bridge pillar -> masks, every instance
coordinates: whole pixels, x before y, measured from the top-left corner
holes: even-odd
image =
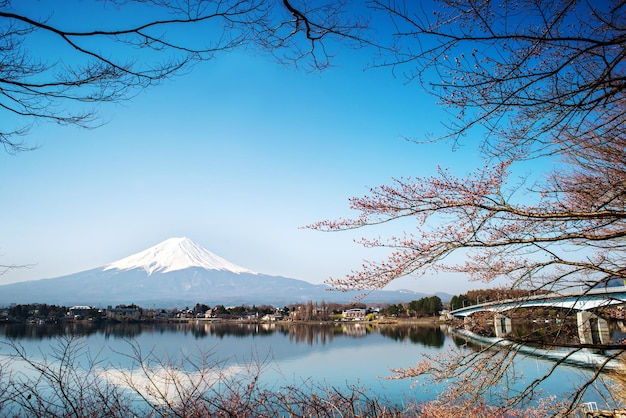
[[[601,318],[591,312],[581,311],[577,313],[578,332],[581,345],[582,344],[607,344],[610,337],[608,323],[605,319]]]
[[[506,336],[511,333],[512,330],[511,319],[501,314],[496,314],[494,317],[494,324],[496,337],[501,338]]]

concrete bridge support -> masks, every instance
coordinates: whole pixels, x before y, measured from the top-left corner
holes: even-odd
[[[582,344],[607,344],[609,341],[610,335],[607,321],[590,312],[582,311],[577,313],[578,332],[581,345]]]
[[[494,317],[494,324],[496,337],[502,338],[510,334],[512,330],[511,319],[501,314],[496,314]]]
[[[469,330],[471,330],[472,326],[472,320],[470,316],[466,316],[463,318],[464,328],[464,329]]]

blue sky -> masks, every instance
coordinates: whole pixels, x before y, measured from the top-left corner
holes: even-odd
[[[0,264],[33,264],[33,268],[13,270],[0,277],[0,283],[55,277],[105,265],[171,237],[186,236],[229,261],[261,273],[291,277],[319,283],[331,276],[339,277],[360,266],[363,259],[379,259],[381,251],[362,248],[351,240],[382,231],[363,230],[346,233],[324,233],[300,228],[321,219],[350,216],[347,198],[367,193],[368,188],[389,182],[390,177],[433,175],[440,164],[461,175],[481,163],[470,146],[452,153],[450,144],[415,145],[400,137],[418,137],[442,130],[441,123],[447,116],[417,84],[407,84],[386,69],[363,70],[370,56],[368,51],[344,51],[335,62],[336,67],[317,74],[281,66],[262,56],[237,52],[218,56],[215,60],[198,65],[193,71],[121,103],[101,106],[99,113],[106,125],[90,130],[46,124],[34,126],[26,139],[40,148],[15,155],[0,154],[1,194],[5,203],[0,215]],[[445,291],[456,293],[482,285],[446,276],[435,279],[404,279],[391,286],[425,292]]]

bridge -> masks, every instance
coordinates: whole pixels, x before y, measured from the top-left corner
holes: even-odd
[[[488,311],[502,313],[515,308],[538,307],[555,307],[580,311],[586,311],[601,307],[626,303],[626,286],[617,286],[604,288],[581,290],[580,292],[560,293],[549,293],[499,301],[491,301],[456,309],[450,312],[454,317],[466,317],[477,312]]]
[[[590,289],[567,293],[549,293],[499,301],[494,301],[465,307],[451,311],[451,315],[467,319],[469,315],[478,312],[490,311],[495,313],[494,318],[494,324],[496,337],[505,337],[512,332],[512,319],[506,316],[506,311],[518,308],[539,307],[556,307],[576,311],[579,339],[582,344],[604,344],[611,340],[607,321],[588,311],[597,308],[626,303],[626,286],[617,286],[594,289]]]

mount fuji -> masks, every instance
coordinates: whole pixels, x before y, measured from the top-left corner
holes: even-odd
[[[134,303],[141,306],[171,307],[176,306],[190,306],[196,303],[234,305],[244,304],[251,305],[256,304],[283,305],[311,300],[347,303],[357,296],[358,292],[329,292],[327,285],[316,285],[303,280],[260,274],[230,262],[205,249],[187,238],[171,238],[143,251],[101,267],[61,277],[21,282],[0,286],[0,306],[15,303],[42,303],[64,305],[88,305],[99,306]],[[364,300],[372,302],[404,302],[420,298],[428,295],[407,291],[374,291]]]
[[[233,264],[200,246],[184,236],[183,238],[171,238],[146,250],[114,262],[104,267],[104,270],[123,270],[144,269],[150,275],[156,272],[165,273],[194,267],[198,267],[210,270],[229,271],[236,274],[246,273],[257,274],[251,271]]]

